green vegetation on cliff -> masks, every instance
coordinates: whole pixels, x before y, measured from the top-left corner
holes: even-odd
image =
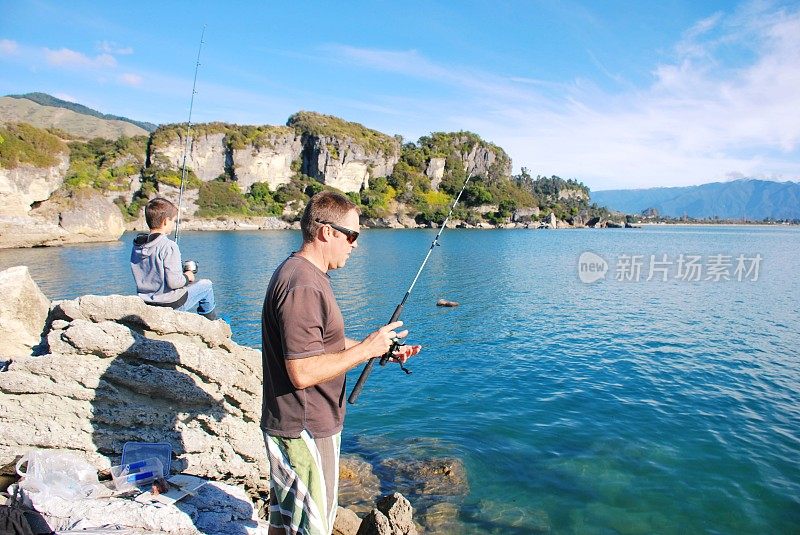
[[[258,149],[271,146],[273,141],[277,137],[293,136],[294,129],[284,126],[262,125],[258,126],[233,124],[220,122],[193,124],[189,135],[195,139],[201,137],[219,134],[224,134],[223,143],[232,150],[245,149],[248,145]],[[184,144],[187,128],[187,123],[179,123],[159,126],[152,136],[152,144],[157,147],[169,145],[177,140]]]
[[[294,128],[298,133],[310,136],[332,138],[341,140],[350,139],[370,152],[380,152],[385,155],[391,155],[396,154],[398,147],[398,141],[392,137],[354,122],[349,122],[334,116],[305,111],[301,111],[290,116],[287,122],[287,126]]]
[[[196,215],[200,217],[241,216],[249,217],[260,216],[282,216],[285,206],[292,203],[299,207],[303,207],[311,196],[324,189],[333,189],[324,185],[310,177],[298,173],[294,175],[289,183],[279,186],[276,191],[272,191],[267,183],[262,182],[253,184],[249,192],[243,193],[236,182],[223,175],[212,181],[202,183],[199,189],[198,210]]]
[[[608,211],[590,203],[590,191],[588,187],[574,179],[563,179],[555,175],[550,177],[540,176],[533,178],[527,169],[523,167],[520,174],[514,177],[517,185],[521,188],[532,193],[538,201],[538,205],[543,215],[555,214],[558,219],[572,221],[581,214],[587,219],[599,215],[607,215]]]
[[[399,160],[387,182],[396,192],[397,199],[410,205],[416,212],[416,220],[420,222],[441,222],[446,216],[450,206],[466,180],[465,161],[475,158],[479,151],[492,156],[492,163],[483,172],[472,176],[462,198],[462,202],[454,213],[454,217],[474,223],[482,219],[476,208],[486,205],[498,205],[497,211],[487,213],[487,218],[494,223],[509,219],[516,208],[531,208],[537,206],[537,199],[530,191],[519,186],[510,176],[511,159],[501,148],[480,138],[476,133],[462,131],[451,133],[438,132],[420,138],[417,143],[405,143]],[[443,175],[437,191],[432,191],[431,179],[425,174],[433,158],[444,159]]]
[[[69,141],[70,155],[70,167],[67,173],[65,184],[68,188],[76,189],[89,187],[105,191],[127,191],[130,187],[130,177],[140,174],[145,163],[147,136],[137,136],[132,138],[122,137],[114,141],[100,138],[96,138],[86,142],[80,141]]]
[[[42,168],[51,167],[57,164],[59,155],[67,152],[68,148],[58,137],[46,131],[24,123],[8,124],[0,126],[0,167],[7,169],[13,169],[23,164]]]
[[[220,135],[227,150],[258,150],[280,142],[279,150],[302,135],[307,143],[324,143],[331,154],[337,155],[352,142],[373,153],[396,154],[399,160],[388,177],[371,177],[368,188],[347,194],[361,209],[364,217],[372,219],[391,217],[396,209],[420,223],[442,222],[470,171],[472,177],[452,217],[474,224],[486,221],[494,224],[548,217],[552,213],[562,220],[579,222],[604,213],[602,209],[589,203],[589,189],[576,180],[531,175],[524,167],[518,176],[511,176],[511,160],[503,149],[471,132],[436,132],[410,143],[335,117],[309,112],[298,112],[289,118],[286,126],[243,126],[219,122],[192,125],[191,137]],[[151,136],[123,137],[115,141],[103,139],[77,140],[58,130],[45,131],[25,124],[5,126],[0,131],[0,164],[9,167],[25,163],[42,167],[53,165],[59,152],[70,151],[70,165],[65,182],[66,188],[74,190],[89,188],[120,193],[116,202],[126,217],[135,219],[148,199],[167,190],[163,186],[181,187],[181,172],[174,159],[176,141],[182,150],[187,127],[186,123],[160,126]],[[294,175],[289,183],[272,190],[266,183],[255,183],[248,192],[241,191],[235,179],[236,154],[227,153],[223,172],[216,180],[204,182],[188,167],[184,182],[186,189],[198,189],[198,217],[282,215],[293,220],[309,197],[324,189],[334,189],[302,173],[304,155],[290,163]],[[136,181],[131,177],[140,177],[141,187],[135,192],[129,190]]]

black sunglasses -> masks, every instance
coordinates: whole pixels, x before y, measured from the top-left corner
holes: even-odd
[[[318,223],[322,224],[326,224],[330,226],[334,229],[342,233],[346,236],[348,243],[351,244],[355,242],[358,238],[360,233],[342,226],[327,221],[315,220]]]

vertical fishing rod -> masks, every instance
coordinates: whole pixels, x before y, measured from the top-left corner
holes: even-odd
[[[447,216],[443,222],[438,232],[433,240],[429,249],[410,286],[398,306],[397,306],[388,323],[392,323],[398,320],[404,306],[425,266],[434,248],[440,245],[439,238],[446,227],[446,225],[470,180],[470,176],[468,175],[459,193],[451,207]],[[349,404],[355,404],[371,371],[377,357],[372,357],[367,363],[361,373],[348,399]],[[387,353],[381,357],[380,364],[383,367],[391,357],[394,351],[400,345],[397,339],[395,340]],[[401,367],[407,374],[412,373],[403,367],[401,363]]]
[[[202,31],[197,56],[196,64],[194,72],[194,78],[190,103],[188,120],[185,139],[184,150],[182,160],[182,167],[177,212],[176,223],[174,235],[174,241],[177,243],[179,239],[179,233],[181,217],[182,202],[185,186],[185,179],[187,171],[186,163],[188,150],[190,145],[190,139],[192,123],[192,114],[194,97],[196,93],[196,86],[197,76],[200,64],[200,58],[206,26],[204,25]]]

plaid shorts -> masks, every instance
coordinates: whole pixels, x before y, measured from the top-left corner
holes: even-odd
[[[270,509],[269,522],[271,526],[283,528],[287,534],[328,535],[332,533],[338,502],[339,457],[342,433],[316,440],[306,431],[302,431],[300,438],[288,438],[272,436],[265,433],[265,439],[270,465]]]

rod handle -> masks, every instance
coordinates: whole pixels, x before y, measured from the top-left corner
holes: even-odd
[[[367,379],[370,374],[375,361],[377,357],[373,357],[367,362],[350,394],[348,398],[348,403],[355,404],[360,394]]]
[[[377,357],[373,357],[368,360],[348,398],[348,403],[355,404],[362,390],[365,383],[371,372]],[[396,308],[388,323],[396,322],[402,312],[404,305],[405,298]],[[382,362],[385,364],[384,358],[389,359],[385,354],[382,358]]]

